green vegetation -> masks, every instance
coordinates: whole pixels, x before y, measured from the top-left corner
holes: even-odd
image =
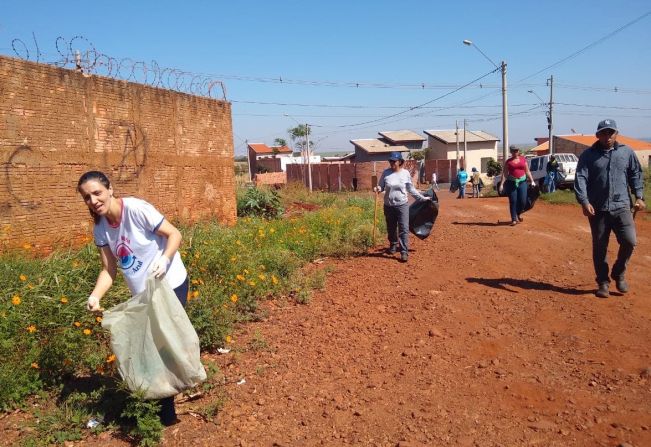
[[[85,306],[88,294],[92,289],[101,264],[94,244],[90,243],[79,250],[56,252],[46,258],[36,259],[30,256],[31,247],[26,243],[24,253],[17,252],[0,255],[0,358],[0,410],[7,411],[17,407],[28,408],[28,403],[40,396],[40,408],[49,417],[39,419],[33,446],[78,439],[87,433],[84,424],[91,417],[99,417],[106,421],[93,430],[120,429],[143,445],[153,445],[160,436],[161,428],[156,415],[156,405],[122,389],[116,373],[115,358],[110,349],[108,335],[101,327],[101,318],[87,312]],[[186,310],[200,338],[202,349],[210,351],[236,342],[232,333],[234,324],[258,318],[258,301],[273,296],[304,303],[309,301],[312,288],[323,287],[325,276],[323,269],[301,269],[308,263],[324,256],[345,256],[362,252],[372,245],[373,198],[368,194],[341,194],[311,193],[293,185],[277,193],[270,190],[249,189],[238,194],[238,211],[245,216],[234,227],[225,227],[211,222],[182,229],[184,240],[180,252],[190,275],[191,283]],[[120,275],[102,303],[108,309],[130,297],[129,293]],[[253,346],[261,350],[267,342],[259,338]],[[221,405],[204,409],[207,415],[213,415]],[[201,386],[207,392],[217,385],[213,381]]]

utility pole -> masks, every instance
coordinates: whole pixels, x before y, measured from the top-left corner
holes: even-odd
[[[554,154],[553,145],[553,75],[550,75],[550,77],[547,81],[550,88],[549,110],[547,119],[548,121],[549,151],[550,155]]]
[[[252,173],[250,155],[250,149],[248,143],[248,139],[245,140],[245,141],[247,153],[247,161],[249,178],[249,182],[252,182]]]
[[[458,172],[459,166],[459,131],[458,120],[455,120],[455,124],[456,148],[456,168]]]
[[[312,192],[312,180],[311,165],[310,158],[309,137],[309,124],[305,123],[306,129],[306,143],[307,161],[308,175],[308,179],[309,191]]]
[[[503,161],[506,161],[508,157],[508,149],[509,145],[508,140],[508,123],[507,100],[507,88],[506,69],[507,65],[503,60],[501,63],[502,87],[502,110],[503,132]]]
[[[467,142],[466,125],[467,123],[465,118],[463,123],[464,141],[464,160],[463,166],[467,171]]]

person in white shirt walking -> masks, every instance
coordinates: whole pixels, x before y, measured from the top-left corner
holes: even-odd
[[[437,182],[437,173],[435,172],[433,172],[431,182],[432,188],[438,191],[440,190],[439,186]]]
[[[391,152],[389,158],[390,168],[384,170],[374,191],[379,192],[385,191],[384,202],[384,209],[389,243],[390,245],[386,253],[392,255],[399,249],[401,255],[400,259],[402,263],[408,261],[409,208],[407,191],[417,200],[430,200],[432,199],[423,195],[413,186],[410,172],[402,168],[404,161],[401,152]]]

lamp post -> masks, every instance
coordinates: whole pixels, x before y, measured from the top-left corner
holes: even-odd
[[[312,191],[312,179],[311,166],[309,146],[309,124],[305,122],[305,149],[307,158],[308,180],[308,188],[311,193]],[[292,116],[288,114],[283,115],[289,117],[293,120],[300,126],[301,124]]]
[[[463,40],[463,44],[474,47],[478,51],[494,66],[501,69],[502,93],[502,116],[503,138],[502,137],[503,145],[503,160],[508,159],[508,118],[507,91],[506,68],[507,65],[503,60],[499,66],[494,62],[475,44],[470,40]]]

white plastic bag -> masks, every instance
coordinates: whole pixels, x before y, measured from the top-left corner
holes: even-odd
[[[132,391],[143,390],[147,399],[158,399],[175,395],[184,390],[197,385],[206,379],[206,374],[200,359],[200,347],[198,337],[186,313],[174,292],[165,279],[159,280],[152,276],[147,279],[145,291],[105,312],[103,316],[102,327],[109,330],[111,335],[111,346],[116,358],[119,373]]]

